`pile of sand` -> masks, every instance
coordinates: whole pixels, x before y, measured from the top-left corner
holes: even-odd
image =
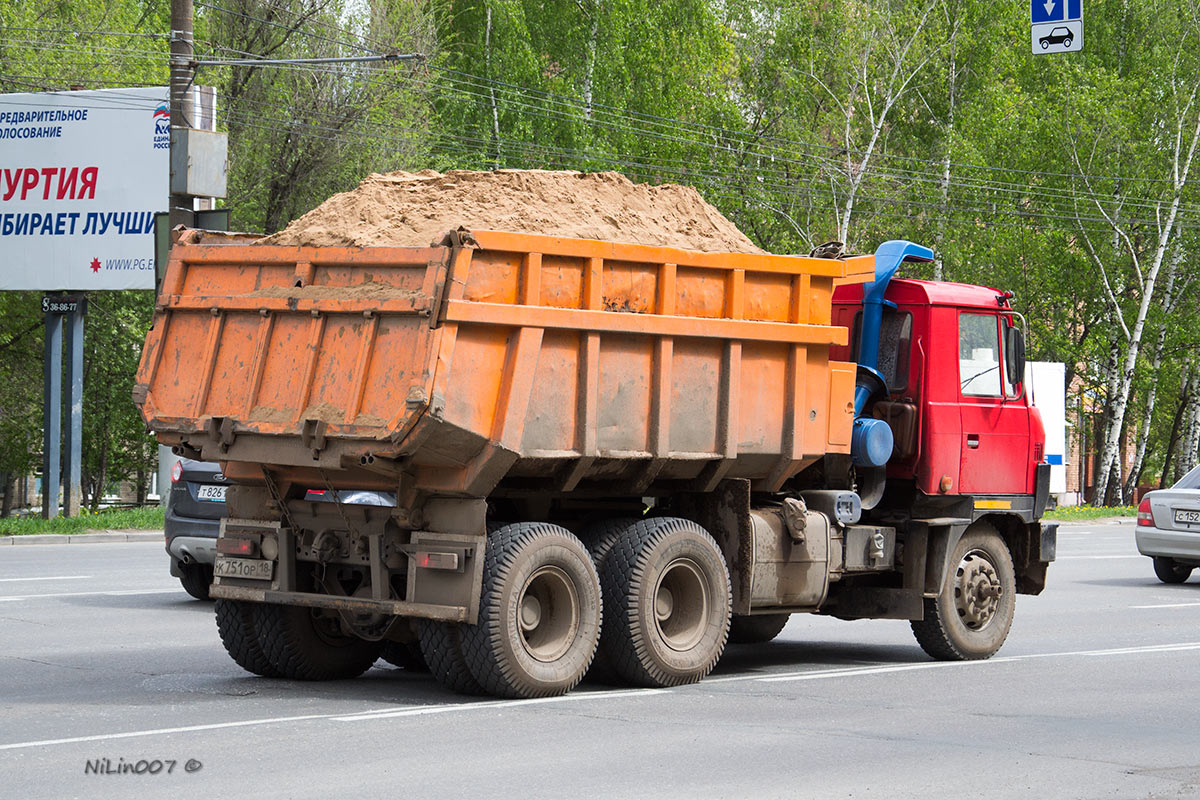
[[[691,250],[764,253],[692,188],[672,184],[656,186],[636,184],[616,172],[584,173],[567,171],[501,170],[492,172],[452,171],[445,174],[427,170],[416,173],[371,174],[353,191],[335,195],[276,234],[259,241],[264,244],[316,246],[427,246],[440,241],[446,232],[460,227],[477,230],[497,230],[677,247]]]

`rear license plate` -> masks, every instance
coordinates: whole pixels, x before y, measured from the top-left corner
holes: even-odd
[[[267,560],[234,558],[218,555],[214,565],[214,575],[221,577],[240,578],[262,580],[270,580],[273,576],[274,562]]]
[[[1185,524],[1187,525],[1200,524],[1200,511],[1194,510],[1174,509],[1174,522],[1177,524]]]
[[[214,485],[202,485],[198,487],[197,494],[198,499],[212,501],[224,501],[227,487]]]

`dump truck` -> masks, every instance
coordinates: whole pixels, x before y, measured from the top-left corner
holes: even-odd
[[[932,251],[905,241],[886,242],[873,254],[819,258],[705,251],[459,227],[430,247],[311,247],[256,244],[250,236],[178,231],[138,370],[134,398],[156,439],[182,456],[220,462],[230,485],[211,589],[221,641],[237,665],[258,675],[310,680],[356,677],[382,656],[395,663],[424,662],[442,684],[458,692],[529,698],[566,693],[588,673],[607,681],[657,688],[699,681],[713,669],[727,644],[771,641],[795,612],[909,621],[919,646],[937,660],[983,659],[997,652],[1009,633],[1018,594],[1039,594],[1055,555],[1056,526],[1040,522],[1049,495],[1042,423],[1024,387],[1025,322],[1000,289],[892,277],[903,262],[931,260]],[[394,503],[359,505],[340,500],[350,489],[385,493]]]

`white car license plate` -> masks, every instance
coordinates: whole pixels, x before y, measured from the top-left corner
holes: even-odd
[[[221,577],[240,578],[262,580],[270,580],[273,575],[274,562],[269,560],[234,558],[218,555],[214,565],[214,575]]]
[[[198,487],[197,494],[198,499],[212,501],[224,501],[227,487],[216,485],[202,485]]]
[[[1174,509],[1174,522],[1177,524],[1188,524],[1186,525],[1200,524],[1200,511],[1196,510]]]

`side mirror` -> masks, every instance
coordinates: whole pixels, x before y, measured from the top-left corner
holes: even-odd
[[[1024,334],[1020,328],[1008,325],[1005,329],[1005,363],[1010,382],[1015,386],[1024,383],[1026,361],[1026,350]]]

